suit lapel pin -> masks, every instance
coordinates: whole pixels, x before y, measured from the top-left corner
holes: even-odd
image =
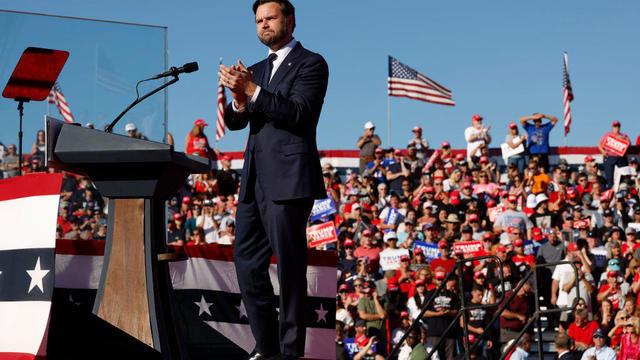
[[[290,62],[289,61],[288,66],[291,66],[293,64]]]

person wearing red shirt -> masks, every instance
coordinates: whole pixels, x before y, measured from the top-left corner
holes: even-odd
[[[377,272],[379,264],[379,255],[382,250],[380,247],[374,247],[371,243],[372,233],[370,229],[365,229],[361,235],[361,245],[355,250],[354,254],[355,258],[366,257],[369,259],[371,266],[372,271]]]
[[[598,293],[596,298],[599,303],[606,298],[610,300],[614,309],[617,310],[622,308],[624,299],[620,287],[617,283],[617,281],[619,274],[617,271],[609,271],[607,274],[607,284],[604,284],[599,288]]]
[[[618,140],[625,142],[630,143],[629,137],[625,134],[620,132],[621,125],[619,121],[614,121],[612,124],[612,131],[604,134],[599,143],[598,144],[598,148],[604,158],[605,177],[609,188],[613,185],[613,180],[614,170],[616,166],[621,167],[627,166],[628,163],[625,155],[619,156],[604,147],[605,141],[608,136],[612,136]]]
[[[441,257],[431,261],[430,266],[431,270],[435,272],[438,267],[444,268],[445,273],[449,273],[455,265],[456,259],[450,257],[450,247],[447,241],[443,239],[438,242],[438,245]]]
[[[593,338],[593,333],[599,328],[599,324],[595,321],[588,321],[588,310],[585,308],[575,310],[575,321],[568,327],[568,335],[574,340],[577,351],[583,351],[594,345]]]
[[[524,252],[524,243],[522,239],[516,239],[513,244],[514,245],[515,255],[513,255],[512,260],[520,272],[523,273],[534,265],[535,261],[534,255],[529,254],[528,256]]]
[[[62,235],[64,235],[71,231],[72,225],[71,227],[71,223],[69,219],[69,206],[67,205],[63,205],[60,209],[60,213],[57,219],[57,225],[59,225],[62,230]]]

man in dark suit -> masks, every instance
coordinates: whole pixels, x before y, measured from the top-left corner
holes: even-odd
[[[328,83],[328,67],[322,56],[307,50],[291,36],[295,25],[294,6],[287,0],[257,0],[253,6],[259,40],[269,47],[269,58],[247,68],[240,62],[229,67],[221,65],[219,75],[224,86],[229,88],[234,99],[225,112],[225,123],[230,130],[240,130],[249,125],[250,130],[244,157],[244,165],[236,221],[236,239],[234,247],[234,257],[240,290],[257,346],[249,359],[297,359],[304,354],[305,343],[307,242],[306,237],[306,225],[314,199],[326,198],[316,141],[316,128]],[[277,258],[280,289],[278,316],[268,271],[272,253]]]
[[[565,333],[558,333],[554,338],[554,343],[558,356],[557,360],[577,360],[571,351],[572,345],[572,339]]]

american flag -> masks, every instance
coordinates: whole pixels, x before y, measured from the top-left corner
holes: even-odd
[[[452,100],[451,91],[440,85],[426,76],[403,64],[393,57],[389,56],[388,96],[407,97],[413,99],[434,103],[454,106],[456,102]]]
[[[226,105],[226,100],[224,87],[221,81],[219,81],[217,103],[217,120],[216,137],[216,141],[219,141],[225,134],[225,128],[224,113]]]
[[[565,51],[564,55],[563,72],[563,98],[564,114],[565,136],[567,135],[570,130],[571,120],[571,114],[570,103],[574,98],[573,94],[569,75],[568,70],[568,65],[567,54]]]
[[[47,99],[49,104],[55,104],[63,118],[67,123],[73,123],[74,120],[69,107],[58,83],[59,82],[55,82],[51,90]]]

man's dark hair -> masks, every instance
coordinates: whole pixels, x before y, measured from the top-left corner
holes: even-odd
[[[291,2],[287,0],[256,0],[253,5],[252,9],[255,15],[258,7],[264,4],[272,2],[278,3],[281,11],[285,17],[285,18],[292,14],[294,18],[293,29],[295,29],[295,8]]]

